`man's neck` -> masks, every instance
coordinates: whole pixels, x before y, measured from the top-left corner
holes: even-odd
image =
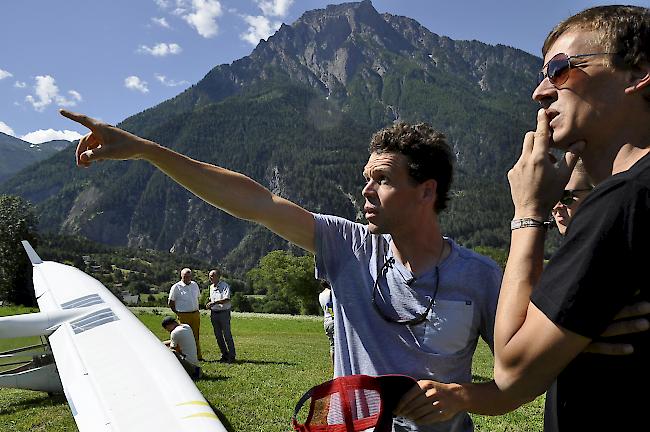
[[[420,229],[416,232],[408,234],[391,234],[392,239],[391,248],[394,256],[407,268],[416,275],[424,273],[436,266],[448,255],[450,251],[447,247],[447,243],[443,238],[438,224],[436,219],[435,223],[428,224],[428,229]]]
[[[631,115],[627,120],[627,127],[612,127],[612,136],[600,136],[593,141],[587,140],[586,147],[581,155],[586,169],[593,182],[597,184],[611,176],[628,170],[650,151],[650,129],[646,126],[650,120],[647,115],[640,117]]]
[[[616,156],[614,160],[612,171],[612,175],[629,170],[633,166],[641,159],[650,152],[650,147],[642,148],[635,147],[627,145],[623,146]]]

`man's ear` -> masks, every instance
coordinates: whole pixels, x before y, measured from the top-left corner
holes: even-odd
[[[629,86],[625,88],[625,93],[630,94],[650,88],[650,65],[645,63],[631,71],[631,82]]]
[[[429,179],[422,183],[423,188],[422,195],[423,200],[430,200],[433,204],[437,198],[437,181],[434,179]]]

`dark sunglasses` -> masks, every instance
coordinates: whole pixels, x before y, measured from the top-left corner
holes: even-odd
[[[587,192],[592,190],[592,188],[583,188],[581,189],[565,189],[562,196],[559,201],[562,205],[568,206],[572,205],[576,199],[581,198],[575,192]]]
[[[427,316],[433,307],[438,290],[439,284],[439,269],[437,265],[435,268],[435,272],[436,282],[433,295],[425,311],[410,319],[395,318],[384,313],[377,303],[376,298],[377,293],[379,290],[379,282],[380,278],[384,273],[385,269],[387,274],[388,268],[392,268],[395,261],[393,257],[387,259],[382,267],[379,271],[373,288],[372,303],[379,314],[385,321],[397,324],[410,326],[419,324],[427,320]]]
[[[565,83],[568,79],[571,67],[579,67],[582,65],[573,65],[570,60],[586,57],[602,55],[613,55],[616,53],[604,52],[599,53],[581,54],[570,56],[564,53],[559,53],[552,57],[544,66],[538,75],[538,86],[546,77],[556,87]]]

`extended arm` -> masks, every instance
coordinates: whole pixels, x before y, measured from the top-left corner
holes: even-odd
[[[121,160],[132,159],[142,159],[147,160],[184,187],[207,202],[239,218],[256,222],[262,225],[291,242],[309,251],[314,253],[314,220],[311,213],[291,202],[275,195],[255,181],[239,173],[195,160],[115,127],[86,116],[61,110],[61,114],[87,127],[92,131],[81,139],[76,151],[77,165],[88,166],[96,161],[111,159]]]

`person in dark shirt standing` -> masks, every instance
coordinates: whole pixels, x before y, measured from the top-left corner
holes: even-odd
[[[525,135],[521,157],[508,175],[515,209],[510,253],[499,300],[495,333],[495,380],[501,391],[522,403],[545,391],[555,379],[557,386],[548,394],[545,415],[545,431],[604,430],[640,430],[644,428],[647,397],[642,396],[650,383],[646,369],[650,361],[648,332],[621,336],[634,351],[622,356],[601,356],[581,352],[603,332],[619,311],[627,305],[650,300],[645,267],[650,260],[650,82],[650,10],[642,7],[622,6],[603,6],[586,10],[562,22],[549,34],[543,49],[545,63],[533,98],[543,106],[538,113],[536,131]],[[543,270],[544,220],[553,206],[559,199],[579,155],[582,159],[587,173],[596,185],[574,217],[562,246]],[[565,155],[557,164],[549,152],[551,146],[565,150]]]

